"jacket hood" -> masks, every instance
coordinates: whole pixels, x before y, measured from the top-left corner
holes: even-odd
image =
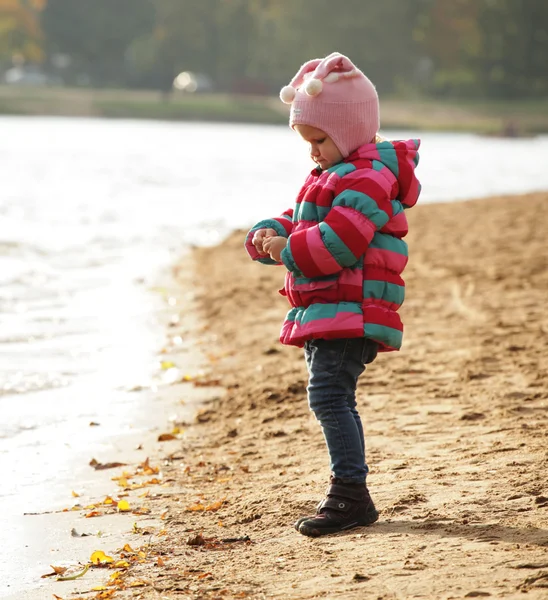
[[[383,141],[378,143],[366,144],[355,151],[344,161],[356,163],[363,159],[382,163],[397,179],[399,186],[399,192],[397,198],[405,208],[411,208],[416,204],[421,190],[421,186],[415,174],[415,169],[419,162],[419,152],[420,140],[416,139],[409,140]],[[373,168],[379,170],[374,163]]]

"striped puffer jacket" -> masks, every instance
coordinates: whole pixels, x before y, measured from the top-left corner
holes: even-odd
[[[420,185],[415,174],[420,140],[407,140],[363,145],[342,162],[325,171],[315,168],[307,178],[298,196],[294,210],[288,210],[281,217],[262,221],[256,224],[247,235],[246,248],[252,259],[268,264],[278,264],[268,257],[260,257],[252,243],[253,233],[260,228],[272,228],[280,235],[288,238],[287,245],[280,257],[287,270],[283,294],[287,296],[291,306],[281,330],[280,341],[285,344],[303,346],[306,339],[364,337],[377,341],[381,351],[399,350],[402,344],[403,326],[398,311],[404,299],[404,282],[401,276],[408,259],[407,244],[402,238],[409,232],[404,210],[415,205],[420,193]]]

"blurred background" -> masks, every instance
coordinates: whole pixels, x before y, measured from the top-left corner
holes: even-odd
[[[268,101],[288,80],[302,62],[337,50],[350,56],[375,83],[384,102],[383,125],[391,127],[407,126],[514,134],[548,131],[548,3],[541,0],[346,0],[336,3],[326,0],[53,0],[0,0],[0,79],[4,84],[0,93],[0,114],[61,114],[231,120],[253,122],[284,122],[284,108]],[[37,87],[32,95],[12,88]],[[203,94],[199,102],[187,96]]]

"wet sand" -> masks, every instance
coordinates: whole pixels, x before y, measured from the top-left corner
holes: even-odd
[[[306,374],[301,350],[279,345],[278,332],[288,304],[279,294],[284,270],[252,263],[243,250],[243,231],[214,248],[195,250],[191,282],[187,260],[176,268],[183,315],[198,310],[192,331],[205,362],[201,376],[175,386],[182,398],[190,390],[209,390],[209,397],[186,428],[182,439],[158,446],[156,458],[162,461],[162,477],[171,484],[151,501],[152,517],[162,517],[166,534],[147,537],[147,561],[135,563],[125,575],[126,581],[143,581],[146,586],[116,593],[115,597],[152,599],[253,598],[519,598],[546,599],[548,590],[548,352],[548,193],[423,206],[410,210],[410,262],[406,272],[407,298],[402,311],[406,327],[403,351],[380,356],[361,378],[358,394],[370,466],[369,486],[381,515],[377,525],[319,539],[304,538],[291,527],[297,517],[311,513],[324,492],[329,474],[327,456],[320,429],[306,405]],[[183,332],[176,324],[168,329],[169,340]],[[166,357],[175,349],[167,344]]]

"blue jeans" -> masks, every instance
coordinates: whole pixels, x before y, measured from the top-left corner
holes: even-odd
[[[322,428],[329,454],[332,474],[346,483],[365,483],[368,469],[365,459],[365,448],[363,428],[360,417],[356,409],[356,389],[358,378],[364,371],[365,365],[373,361],[377,354],[378,344],[365,338],[349,338],[345,339],[326,340],[320,339],[307,341],[304,347],[306,363],[309,375],[308,390],[308,399],[310,408],[314,413]]]

